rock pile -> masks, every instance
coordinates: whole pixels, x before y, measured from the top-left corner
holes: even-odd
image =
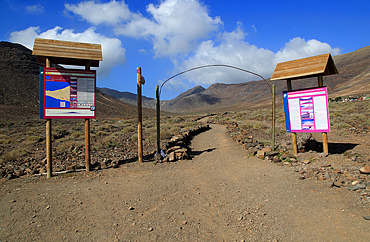
[[[272,157],[280,153],[279,152],[273,151],[270,147],[266,147],[264,143],[257,140],[254,135],[251,134],[247,131],[239,128],[237,123],[227,124],[227,131],[230,135],[234,141],[238,142],[241,145],[246,149],[248,153],[262,159],[266,157]],[[307,146],[307,142],[308,144],[312,138],[310,134],[301,134],[297,139],[298,148],[300,152],[304,152]],[[283,152],[290,150],[292,146],[291,142],[285,141],[277,145],[277,149]]]
[[[294,167],[294,170],[300,174],[300,179],[305,179],[312,178],[329,181],[330,186],[337,187],[344,187],[350,190],[354,191],[358,190],[364,192],[363,196],[367,196],[370,202],[370,166],[365,164],[369,162],[355,161],[343,155],[329,155],[321,153],[311,152],[307,154],[297,154],[296,162],[292,162],[291,164],[286,164]]]
[[[164,158],[160,155],[156,154],[155,159],[156,162],[172,162],[180,160],[189,159],[189,145],[192,138],[197,135],[210,129],[209,125],[204,125],[206,126],[199,126],[193,129],[179,133],[178,135],[173,136],[171,140],[166,144],[166,148],[164,152],[165,152],[166,156]]]

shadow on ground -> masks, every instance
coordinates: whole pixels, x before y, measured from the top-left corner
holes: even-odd
[[[205,152],[211,152],[217,148],[209,148],[211,149],[207,149],[202,151],[190,151],[189,153],[190,157],[197,156]]]
[[[119,161],[119,165],[130,163],[137,162],[138,160],[138,156],[128,159],[122,160]],[[154,161],[154,157],[155,153],[153,153],[155,152],[151,153],[147,155],[143,156],[143,162],[152,162]]]
[[[348,143],[328,143],[328,149],[330,154],[342,154],[345,152],[354,148],[360,144]],[[318,142],[315,140],[310,139],[305,145],[305,150],[308,151],[310,150],[318,152],[323,152],[323,144],[322,142]]]

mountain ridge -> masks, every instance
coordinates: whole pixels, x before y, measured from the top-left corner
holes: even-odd
[[[221,111],[231,109],[243,109],[263,107],[271,105],[271,85],[275,83],[277,99],[286,88],[286,80],[274,81],[267,79],[268,85],[264,80],[243,82],[238,84],[233,84],[215,83],[206,89],[202,87],[201,89],[197,86],[182,93],[172,100],[161,101],[161,110],[165,110],[171,112],[194,112]],[[352,52],[332,57],[339,73],[338,75],[324,76],[324,85],[329,89],[329,97],[332,97],[370,93],[370,83],[369,79],[370,73],[370,45]],[[317,87],[317,78],[306,78],[308,79],[294,80],[292,82],[293,89],[302,89],[312,87]],[[153,98],[150,102],[156,102]],[[278,105],[282,103],[277,101]]]
[[[286,81],[275,81],[271,82],[267,79],[268,84],[262,80],[244,82],[237,84],[231,84],[217,83],[213,84],[206,89],[201,86],[196,86],[180,94],[175,99],[161,101],[161,111],[180,113],[193,113],[247,109],[271,106],[271,85],[276,83],[276,92],[278,99],[278,105],[282,105],[278,98],[286,88]],[[8,42],[0,42],[0,106],[0,114],[12,108],[28,110],[33,114],[38,112],[39,68],[44,65],[36,62],[36,58],[32,55],[32,51],[21,45]],[[370,93],[370,45],[352,52],[332,57],[338,70],[339,75],[324,76],[324,85],[328,87],[330,97]],[[97,88],[98,117],[135,117],[137,110],[136,106],[137,100],[137,95],[129,92],[121,92],[107,88]],[[307,78],[309,79],[292,80],[293,89],[300,89],[317,86],[317,78]],[[156,103],[155,99],[143,96],[143,108],[147,115],[154,116],[155,112]]]

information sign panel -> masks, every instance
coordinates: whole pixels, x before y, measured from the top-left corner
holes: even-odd
[[[283,91],[283,98],[285,114],[286,126],[287,132],[330,132],[329,114],[327,96],[327,87],[319,87],[319,88],[291,91]]]
[[[96,104],[96,70],[90,70],[67,69],[47,68],[41,67],[40,70],[40,118],[43,119],[85,119],[96,118],[95,110]]]

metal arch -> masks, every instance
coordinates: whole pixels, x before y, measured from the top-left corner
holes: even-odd
[[[259,77],[263,80],[265,81],[265,82],[269,87],[271,93],[272,95],[272,90],[270,84],[260,75],[256,73],[240,68],[229,65],[219,64],[212,64],[214,65],[209,65],[201,66],[189,69],[185,71],[179,73],[169,78],[164,82],[162,84],[160,88],[159,95],[159,96],[161,95],[161,91],[164,84],[170,80],[178,76],[187,72],[188,72],[199,69],[209,67],[226,67],[231,68],[242,71],[247,72],[247,73],[255,75]]]

